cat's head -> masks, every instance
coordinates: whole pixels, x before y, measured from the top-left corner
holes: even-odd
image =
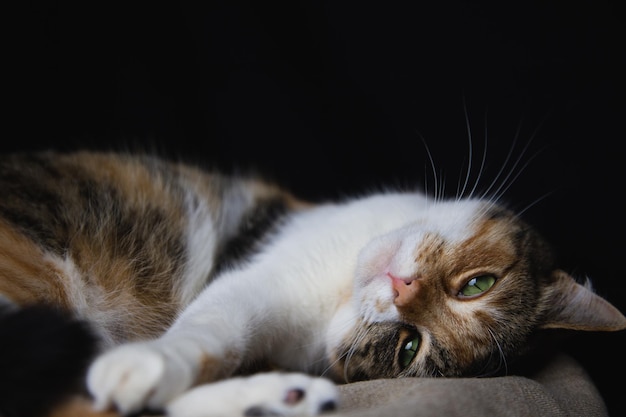
[[[414,376],[481,376],[495,374],[510,360],[525,351],[531,337],[541,329],[556,328],[583,330],[612,331],[626,328],[626,319],[617,309],[555,266],[553,256],[547,244],[531,227],[510,211],[481,200],[457,200],[434,204],[414,222],[373,240],[360,252],[352,296],[332,322],[329,340],[332,372],[336,378],[351,381],[383,377]]]

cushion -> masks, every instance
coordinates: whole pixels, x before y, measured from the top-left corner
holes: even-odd
[[[346,384],[340,387],[342,402],[335,417],[411,417],[444,416],[448,417],[461,416],[567,416],[578,415],[590,417],[595,416],[608,416],[608,412],[601,396],[590,377],[574,359],[564,354],[559,354],[540,370],[526,377],[518,376],[510,376],[479,378],[414,378],[384,379]]]

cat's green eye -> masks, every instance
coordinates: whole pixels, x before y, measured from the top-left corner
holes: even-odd
[[[492,275],[481,275],[471,279],[461,288],[460,295],[463,296],[473,296],[481,294],[489,289],[495,284],[496,278]]]
[[[405,339],[402,343],[398,358],[400,366],[404,369],[411,363],[416,355],[419,348],[420,342],[420,336],[417,334],[413,334]]]

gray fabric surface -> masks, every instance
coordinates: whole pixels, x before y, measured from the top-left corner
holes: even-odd
[[[368,417],[381,416],[385,417],[474,416],[580,416],[591,417],[609,416],[602,398],[588,375],[576,361],[566,355],[559,355],[549,365],[531,377],[512,376],[488,378],[409,378],[378,380],[354,383],[341,386],[342,403],[337,413],[332,414],[333,417]]]

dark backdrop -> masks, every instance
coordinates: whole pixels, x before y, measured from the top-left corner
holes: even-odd
[[[174,158],[182,158],[228,170],[255,170],[278,180],[305,198],[322,199],[364,191],[383,185],[426,184],[431,192],[435,186],[427,148],[434,161],[438,185],[450,196],[463,186],[466,173],[484,191],[495,178],[507,185],[502,197],[547,236],[558,249],[564,268],[580,277],[590,276],[599,292],[626,312],[625,279],[624,141],[626,137],[624,24],[615,2],[489,1],[271,1],[210,1],[203,5],[126,2],[38,2],[6,16],[9,21],[3,56],[6,116],[2,137],[2,150],[143,147]],[[614,415],[623,412],[620,383],[608,381],[606,374],[623,379],[625,336],[613,334],[579,338],[570,348],[596,379]]]

